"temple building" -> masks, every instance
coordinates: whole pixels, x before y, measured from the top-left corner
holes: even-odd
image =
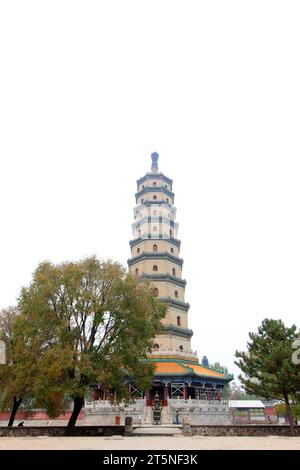
[[[128,261],[129,270],[133,275],[150,282],[154,293],[159,299],[167,304],[167,313],[162,322],[162,330],[155,339],[154,349],[147,360],[155,364],[155,374],[152,388],[146,395],[146,402],[148,406],[152,404],[155,395],[160,397],[162,405],[167,406],[170,400],[190,399],[203,400],[221,400],[221,392],[225,385],[232,380],[232,376],[224,374],[200,363],[196,352],[191,349],[191,340],[193,333],[188,324],[189,305],[185,299],[185,290],[186,282],[182,277],[183,260],[180,256],[180,247],[181,243],[178,237],[178,224],[176,220],[176,210],[174,203],[173,181],[158,170],[158,153],[151,153],[151,171],[141,178],[137,180],[136,205],[134,209],[133,238],[130,242],[131,257]],[[133,383],[131,387],[132,394],[139,394]]]

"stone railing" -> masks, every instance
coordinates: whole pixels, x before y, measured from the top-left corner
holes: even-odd
[[[122,402],[118,404],[111,403],[109,400],[97,400],[86,402],[85,405],[84,409],[86,410],[95,411],[107,410],[116,411],[124,411],[122,410],[128,411],[126,410],[138,411],[143,409],[146,403],[146,398],[141,398],[143,399],[137,399],[132,403],[126,404]]]
[[[168,403],[171,410],[180,410],[184,412],[189,412],[193,413],[223,411],[227,411],[229,414],[229,409],[228,402],[223,400],[219,401],[208,401],[192,399],[187,400],[181,399],[168,399]]]
[[[160,350],[155,350],[151,351],[151,356],[173,356],[175,355],[181,357],[186,357],[194,359],[197,359],[197,351],[185,350],[182,351],[178,349],[158,349]]]

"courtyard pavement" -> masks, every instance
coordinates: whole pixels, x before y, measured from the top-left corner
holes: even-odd
[[[120,436],[102,437],[49,437],[45,436],[35,437],[0,437],[0,450],[105,450],[212,450],[300,450],[300,437],[278,437],[274,436],[262,437],[212,437],[194,436],[190,437],[181,435],[171,436],[149,436],[148,435],[127,437]]]

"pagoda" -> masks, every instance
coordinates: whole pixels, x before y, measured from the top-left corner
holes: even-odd
[[[221,399],[221,390],[233,377],[199,363],[197,353],[191,349],[191,340],[193,332],[188,325],[188,314],[190,306],[185,299],[185,290],[186,282],[182,277],[183,260],[180,256],[180,247],[181,243],[178,237],[178,224],[176,220],[176,210],[174,203],[173,181],[158,170],[158,162],[159,156],[155,151],[151,156],[151,171],[141,178],[137,180],[136,205],[134,209],[133,238],[130,242],[131,257],[128,261],[130,273],[140,279],[148,281],[151,285],[154,295],[167,304],[167,312],[165,317],[162,321],[162,329],[156,337],[154,343],[154,348],[148,359],[155,367],[155,374],[152,387],[146,395],[148,405],[152,404],[154,396],[159,395],[163,405],[167,405],[169,399],[203,399],[212,400]]]

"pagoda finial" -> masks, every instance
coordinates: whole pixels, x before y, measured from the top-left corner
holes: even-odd
[[[151,170],[153,173],[157,173],[158,171],[158,165],[157,161],[158,163],[159,154],[157,152],[153,152],[151,155],[152,163]]]

